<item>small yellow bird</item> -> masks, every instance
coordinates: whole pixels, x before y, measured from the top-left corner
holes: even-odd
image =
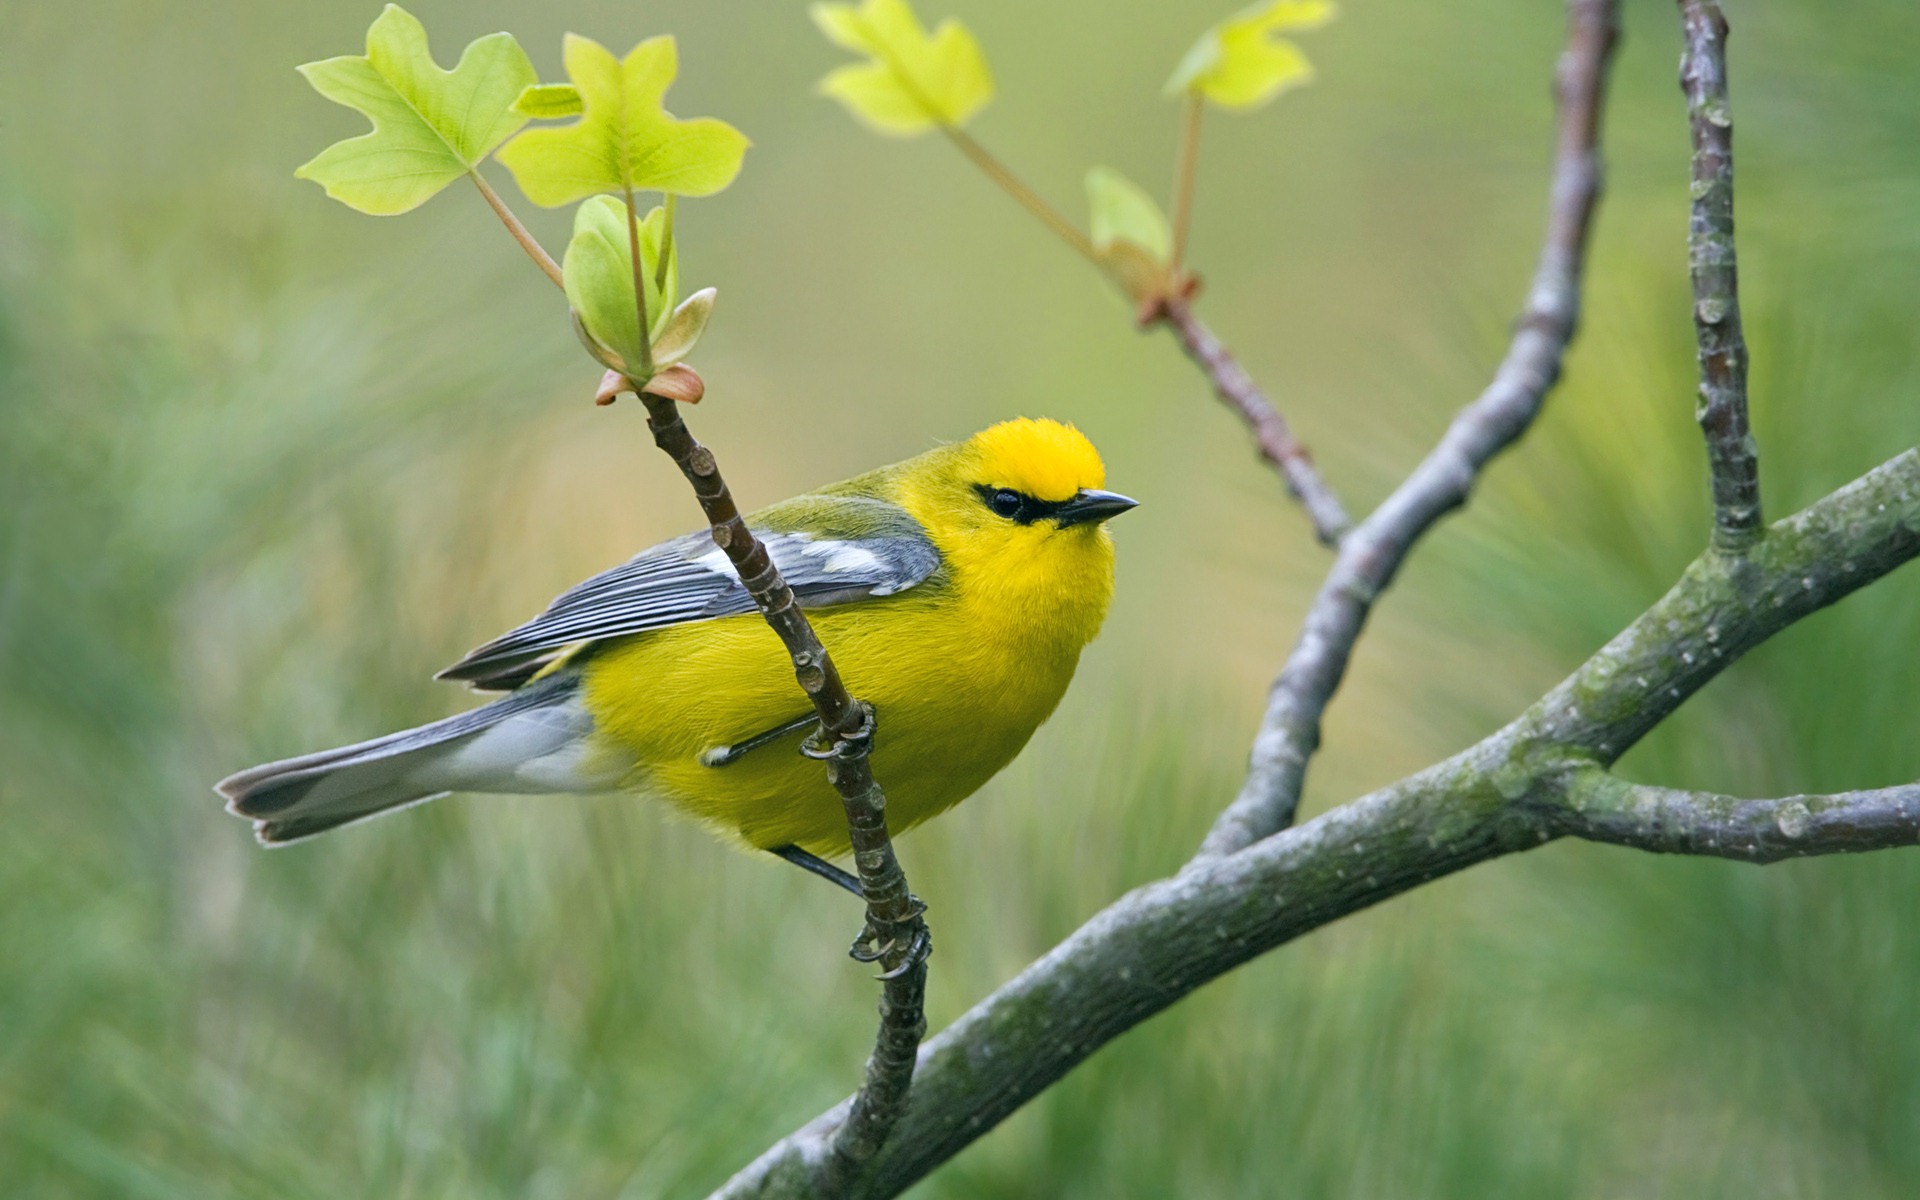
[[[252,819],[261,842],[281,845],[449,792],[576,793],[623,789],[658,796],[727,836],[846,882],[845,875],[820,860],[849,851],[843,808],[819,765],[797,752],[814,719],[781,644],[760,616],[724,555],[703,531],[664,543],[565,592],[535,619],[470,653],[440,675],[507,696],[452,718],[364,743],[256,767],[217,784],[232,813]],[[1018,418],[967,439],[771,507],[749,517],[855,694],[873,705],[878,720],[872,769],[888,794],[890,826],[901,832],[959,803],[1011,761],[1056,707],[1107,610],[1113,586],[1113,545],[1104,523],[1136,502],[1103,489],[1105,468],[1091,443],[1071,425]]]

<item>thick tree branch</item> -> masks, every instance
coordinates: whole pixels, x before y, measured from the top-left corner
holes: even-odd
[[[1228,349],[1194,313],[1185,297],[1161,299],[1152,309],[1150,319],[1164,323],[1174,332],[1186,354],[1205,374],[1218,398],[1238,413],[1249,428],[1260,455],[1279,472],[1290,494],[1302,504],[1322,544],[1337,546],[1352,522],[1332,489],[1320,475],[1305,447],[1292,434],[1290,426]]]
[[[814,704],[822,728],[808,742],[808,753],[824,760],[829,779],[842,799],[867,910],[867,928],[856,945],[856,957],[881,962],[885,968],[879,1027],[864,1083],[814,1167],[819,1185],[832,1188],[871,1159],[905,1111],[918,1046],[925,1029],[923,1010],[928,936],[920,903],[912,895],[889,838],[885,817],[885,796],[868,766],[874,724],[872,711],[848,692],[834,664],[766,550],[745,524],[711,453],[691,436],[674,400],[642,390],[654,443],[678,464],[708,518],[712,536],[790,655],[797,681]]]
[[[1507,727],[1445,762],[1234,854],[1197,861],[1177,876],[1148,884],[1123,897],[923,1046],[914,1103],[898,1130],[846,1194],[868,1197],[896,1196],[1121,1033],[1238,965],[1294,938],[1437,877],[1568,834],[1615,840],[1596,773],[1747,649],[1920,555],[1920,452],[1909,451],[1770,530],[1758,554],[1737,562],[1710,550],[1643,616]],[[811,1181],[845,1103],[780,1142],[715,1194],[729,1198],[815,1195]],[[1912,844],[1915,828],[1892,815],[1866,820],[1859,805],[1848,833],[1838,798],[1818,816],[1808,804],[1808,851],[1855,850]],[[1648,848],[1720,854],[1721,847],[1670,839]]]
[[[1689,255],[1700,378],[1696,416],[1706,438],[1715,515],[1714,544],[1731,553],[1743,552],[1759,535],[1762,525],[1756,446],[1750,430],[1747,401],[1748,354],[1740,315],[1734,224],[1732,120],[1728,98],[1725,53],[1727,25],[1716,0],[1678,0],[1686,39],[1679,79],[1688,104],[1692,149]]]
[[[1891,846],[1920,844],[1920,784],[1825,795],[1802,795],[1760,800],[1634,784],[1596,768],[1575,777],[1558,833],[1660,853],[1721,857],[1767,864],[1788,858],[1876,850]]]
[[[1370,610],[1415,544],[1442,516],[1463,504],[1483,467],[1528,429],[1560,373],[1562,358],[1577,326],[1583,261],[1601,184],[1600,137],[1607,73],[1619,26],[1616,0],[1571,0],[1568,42],[1557,71],[1558,139],[1544,243],[1530,292],[1508,352],[1489,387],[1455,418],[1440,443],[1402,484],[1342,542],[1334,564],[1307,614],[1299,640],[1272,687],[1241,790],[1213,827],[1198,853],[1203,858],[1232,853],[1290,824],[1301,795],[1309,759],[1319,746],[1321,717],[1342,680]]]

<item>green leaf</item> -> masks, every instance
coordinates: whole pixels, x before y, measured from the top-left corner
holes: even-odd
[[[1091,212],[1091,241],[1096,256],[1121,287],[1137,302],[1164,295],[1170,283],[1169,263],[1172,250],[1172,235],[1169,222],[1153,199],[1124,176],[1106,167],[1095,167],[1087,173],[1086,184]]]
[[[583,103],[578,89],[570,84],[536,84],[526,88],[515,102],[514,111],[526,117],[534,119],[559,119],[580,115],[583,111]]]
[[[297,68],[323,97],[366,114],[374,131],[333,145],[297,169],[295,176],[319,182],[330,196],[362,212],[387,216],[412,210],[476,165],[524,125],[526,118],[513,110],[514,102],[538,77],[526,55],[510,34],[496,33],[470,43],[451,72],[440,69],[430,55],[425,30],[416,18],[390,3],[368,29],[366,56],[339,56]]]
[[[818,90],[840,101],[851,113],[881,133],[908,137],[940,127],[959,128],[988,103],[993,93],[993,81],[978,41],[957,19],[948,18],[929,36],[906,0],[866,0],[856,8],[852,3],[815,3],[809,11],[817,27],[836,45],[867,57],[869,61],[844,65],[823,77]]]
[[[575,213],[574,230],[563,259],[564,288],[589,351],[605,365],[631,377],[641,377],[644,361],[638,323],[627,211],[623,201],[599,195],[582,204]],[[664,286],[655,285],[666,224],[664,208],[656,207],[639,224],[639,237],[649,320],[649,341],[660,336],[674,317],[678,283],[677,255],[669,251]]]
[[[733,126],[714,118],[678,120],[663,110],[663,95],[677,75],[677,48],[672,36],[655,37],[639,44],[623,61],[591,39],[568,33],[564,47],[564,67],[584,106],[581,120],[569,126],[529,130],[513,141],[499,155],[529,199],[551,208],[600,193],[650,190],[689,196],[708,196],[727,187],[739,172],[749,140]]]
[[[1274,0],[1248,8],[1205,32],[1178,65],[1166,87],[1167,96],[1195,95],[1226,109],[1244,110],[1259,107],[1287,89],[1312,81],[1313,69],[1296,45],[1274,35],[1317,28],[1333,19],[1337,11],[1331,0]]]
[[[1120,241],[1127,241],[1144,249],[1157,260],[1165,262],[1171,255],[1172,235],[1168,221],[1157,204],[1146,192],[1117,172],[1098,165],[1087,172],[1086,183],[1091,212],[1091,238],[1096,251],[1103,251]]]

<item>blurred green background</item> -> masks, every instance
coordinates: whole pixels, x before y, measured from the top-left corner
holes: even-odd
[[[852,1086],[871,1033],[874,985],[842,955],[857,915],[846,898],[784,866],[731,852],[642,800],[456,799],[281,853],[262,853],[207,789],[230,769],[444,715],[468,701],[427,676],[581,577],[697,521],[631,406],[602,410],[555,295],[463,188],[399,219],[360,218],[290,172],[361,123],[308,91],[293,64],[356,49],[376,4],[5,0],[0,9],[0,1192],[10,1197],[636,1197],[698,1194]],[[1106,451],[1112,484],[1146,501],[1122,524],[1118,600],[1072,694],[1020,761],[967,806],[902,843],[940,935],[929,1008],[939,1027],[1124,889],[1177,867],[1235,785],[1266,682],[1288,648],[1326,558],[1167,337],[1136,335],[1115,295],[939,142],[875,139],[810,90],[836,60],[795,3],[415,0],[445,62],[472,36],[511,27],[551,78],[566,28],[621,46],[662,30],[682,37],[678,112],[726,116],[757,141],[733,190],[684,208],[686,278],[721,288],[697,427],[756,506],[1022,412],[1075,420]],[[1280,950],[1129,1035],[919,1188],[920,1197],[1908,1197],[1920,1192],[1920,857],[1906,852],[1757,869],[1562,844],[1444,881]],[[1274,394],[1354,506],[1378,500],[1489,376],[1532,267],[1543,200],[1561,7],[1538,0],[1361,0],[1306,45],[1322,81],[1255,116],[1208,123],[1193,254],[1209,285],[1201,310]],[[1684,269],[1686,145],[1672,4],[1631,0],[1607,138],[1612,188],[1599,222],[1586,327],[1544,420],[1419,555],[1384,605],[1330,718],[1310,810],[1391,780],[1493,730],[1665,589],[1707,529]],[[1920,272],[1920,22],[1909,0],[1731,0],[1744,282],[1767,505],[1783,515],[1916,441]],[[1756,794],[1890,784],[1920,776],[1920,575],[1904,575],[1802,624],[1733,669],[1625,762],[1635,778]],[[962,0],[1001,88],[974,131],[1072,212],[1084,168],[1104,161],[1163,191],[1177,114],[1157,88],[1193,35],[1230,5]],[[564,217],[529,214],[556,249]]]

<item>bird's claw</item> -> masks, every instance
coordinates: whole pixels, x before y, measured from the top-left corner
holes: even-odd
[[[932,946],[930,931],[921,919],[927,907],[917,896],[909,895],[910,913],[897,934],[883,941],[871,914],[867,917],[862,930],[850,947],[849,954],[855,961],[866,963],[885,962],[893,956],[902,937],[906,938],[907,946],[899,962],[876,977],[883,982],[898,978],[930,957]]]
[[[856,759],[870,754],[874,742],[875,716],[871,706],[860,702],[861,724],[851,732],[835,734],[830,732],[823,726],[818,727],[801,742],[800,751],[803,756],[820,761]]]

